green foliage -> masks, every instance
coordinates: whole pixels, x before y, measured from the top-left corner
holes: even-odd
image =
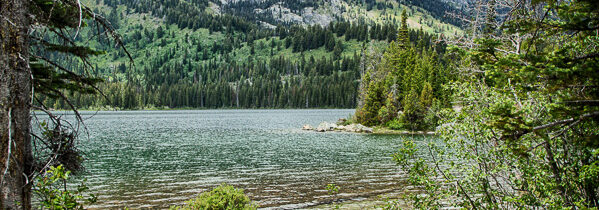
[[[420,153],[425,152],[418,149],[423,145],[418,145],[412,140],[405,140],[401,146],[398,152],[392,155],[393,160],[405,171],[408,173],[408,181],[411,185],[416,186],[420,193],[409,193],[405,195],[406,198],[412,201],[412,206],[417,209],[429,209],[432,207],[439,206],[450,192],[437,183],[436,179],[440,175],[436,169],[434,164],[432,165],[428,164]],[[429,152],[431,147],[432,143],[429,147]]]
[[[401,119],[407,129],[416,130],[421,129],[423,124],[423,120],[425,112],[424,107],[421,102],[417,95],[416,90],[412,89],[405,97],[403,101],[404,106],[403,109],[403,115]]]
[[[410,39],[391,42],[384,54],[381,62],[375,68],[368,71],[362,80],[363,87],[362,92],[362,105],[356,112],[358,122],[368,126],[374,126],[378,125],[391,126],[395,129],[422,130],[431,129],[437,125],[437,119],[434,112],[441,109],[444,104],[437,103],[434,111],[430,109],[434,101],[441,101],[449,98],[442,86],[452,78],[447,77],[448,66],[441,65],[438,61],[440,54],[427,48],[425,44],[420,44],[416,47],[410,46]],[[416,36],[419,43],[427,42],[427,36]],[[400,38],[405,35],[400,34]]]
[[[400,121],[401,120],[397,118],[387,122],[385,126],[389,128],[389,129],[396,130],[400,130],[405,128],[406,126],[405,124]]]
[[[403,10],[401,16],[401,28],[398,33],[397,41],[401,47],[401,48],[405,49],[409,48],[410,43],[410,39],[408,31],[407,18],[406,10]]]
[[[334,184],[326,184],[328,185],[324,188],[328,191],[329,195],[333,195],[337,196],[339,192],[340,188],[340,187]],[[336,199],[334,202],[333,200],[333,204],[335,204],[335,209],[338,209],[342,206],[338,204],[337,203]]]
[[[96,21],[95,17],[86,10],[80,14],[78,6],[72,2],[44,0],[34,0],[30,6],[34,22],[40,30],[34,30],[31,34],[30,44],[33,54],[30,59],[30,66],[33,76],[33,85],[37,93],[49,97],[66,99],[64,92],[78,92],[83,94],[96,93],[95,86],[103,80],[84,73],[85,67],[75,68],[74,62],[69,65],[64,65],[57,57],[70,59],[75,58],[83,63],[89,65],[88,60],[91,56],[101,55],[105,53],[104,51],[96,50],[88,45],[80,45],[74,41],[75,38],[65,35],[65,31],[76,29],[78,34],[80,27],[86,27],[87,23],[82,21]],[[120,40],[117,35],[113,35],[117,43],[120,44]]]
[[[383,98],[384,100],[383,93],[383,83],[379,81],[371,81],[367,87],[367,91],[365,95],[364,104],[362,108],[355,114],[359,122],[367,126],[379,125],[380,121],[378,117],[382,104]]]
[[[169,209],[186,210],[195,210],[199,209],[212,210],[225,210],[252,209],[256,209],[257,207],[251,203],[250,199],[244,194],[242,189],[237,189],[230,185],[222,184],[211,191],[202,193],[196,198],[188,201],[182,206],[172,207]]]
[[[424,125],[422,125],[426,128],[433,128],[440,124],[440,117],[441,113],[450,108],[444,108],[444,107],[441,101],[436,99],[433,99],[433,101],[431,105],[426,109],[425,114],[423,120]]]
[[[384,105],[378,110],[378,117],[380,124],[384,124],[392,120],[396,119],[398,110],[394,104],[395,100],[391,96],[387,96],[387,100],[386,98]]]
[[[34,184],[33,192],[40,200],[40,204],[39,208],[44,209],[54,209],[58,210],[69,209],[84,209],[84,205],[89,205],[95,203],[97,199],[93,194],[89,194],[89,198],[85,193],[89,189],[83,182],[73,190],[68,189],[67,182],[71,173],[70,171],[65,171],[62,165],[56,167],[52,167],[39,177],[37,179]]]
[[[336,123],[339,125],[346,126],[352,124],[354,124],[356,120],[355,121],[355,116],[350,114],[346,119],[341,120]]]
[[[31,142],[24,142],[14,147],[22,149],[20,156],[24,157],[25,163],[17,161],[15,167],[20,168],[26,180],[31,179],[32,184],[27,184],[23,186],[11,184],[15,187],[14,191],[22,193],[20,197],[29,202],[29,194],[33,192],[38,199],[41,209],[83,209],[85,205],[93,203],[97,200],[92,193],[89,198],[85,193],[88,189],[84,182],[77,186],[66,186],[70,175],[81,170],[83,158],[76,146],[76,142],[79,125],[83,120],[79,114],[76,106],[69,99],[68,94],[86,94],[97,93],[96,85],[103,80],[90,75],[87,70],[92,68],[89,59],[94,56],[104,54],[104,51],[95,49],[81,38],[81,33],[89,23],[96,24],[95,31],[88,29],[93,35],[94,40],[115,41],[111,46],[121,47],[122,43],[119,36],[105,19],[95,14],[91,9],[77,1],[47,0],[33,0],[24,5],[29,7],[22,10],[18,16],[26,17],[26,27],[30,30],[23,39],[29,42],[25,46],[29,48],[21,59],[28,59],[26,68],[31,69],[31,87],[26,94],[31,94],[31,100],[33,104],[26,104],[26,111],[33,110],[41,110],[47,114],[47,120],[31,122],[39,124],[41,134],[31,131]],[[58,104],[73,111],[77,122],[64,120],[50,112],[47,107]],[[31,203],[23,203],[23,209],[31,209]],[[54,100],[47,106],[43,102],[44,98]],[[25,47],[16,45],[12,47],[18,48]],[[28,124],[24,130],[30,129]]]
[[[433,100],[433,91],[431,86],[429,82],[425,82],[422,89],[419,100],[420,100],[421,105],[425,108],[429,108],[432,104]]]
[[[347,16],[349,11],[339,14],[338,20],[325,27],[316,25],[307,27],[282,22],[268,13],[256,14],[252,8],[267,8],[274,5],[274,1],[253,1],[231,2],[216,15],[208,0],[200,0],[182,3],[176,0],[157,1],[105,0],[85,3],[97,13],[104,16],[119,33],[136,65],[127,65],[128,57],[124,51],[114,50],[114,45],[105,40],[96,40],[94,28],[83,27],[74,42],[76,46],[83,45],[100,52],[109,52],[98,56],[89,53],[90,62],[81,62],[63,58],[75,51],[79,55],[90,52],[82,49],[64,50],[56,54],[57,63],[72,67],[75,73],[80,73],[84,66],[91,67],[88,76],[101,78],[108,83],[101,84],[73,81],[77,88],[64,89],[62,93],[77,107],[89,109],[212,108],[293,108],[332,107],[355,108],[359,79],[362,72],[360,68],[360,53],[366,45],[383,49],[398,35],[399,18],[395,20],[402,8],[410,14],[417,14],[432,24],[421,24],[427,32],[432,32],[432,27],[445,32],[450,26],[426,15],[417,7],[407,8],[388,2],[384,8],[389,15],[379,12],[366,15],[366,21],[353,21],[360,18]],[[423,37],[422,48],[437,48],[433,42],[437,37],[419,30],[408,30],[407,25],[403,28],[405,37]],[[282,1],[283,5],[300,11],[307,6],[331,6],[325,1]],[[61,109],[69,108],[67,103],[52,94],[53,98],[41,97],[39,101],[52,108]],[[271,30],[256,24],[257,19],[278,27]],[[86,94],[100,90],[107,98]],[[349,8],[361,8],[361,2],[348,3]],[[75,26],[79,22],[69,18],[69,25]],[[92,21],[84,19],[83,24],[91,25]],[[70,18],[79,18],[71,13]],[[309,59],[314,56],[314,63]],[[61,82],[65,80],[51,80]]]
[[[455,51],[466,56],[457,63],[464,68],[474,70],[450,86],[456,100],[461,107],[461,112],[440,109],[441,125],[438,129],[442,142],[428,143],[430,162],[423,162],[417,154],[422,154],[424,146],[406,143],[394,158],[402,168],[407,171],[413,184],[422,189],[423,195],[411,197],[415,208],[434,208],[455,207],[483,209],[522,209],[535,208],[558,209],[598,209],[599,177],[597,173],[599,143],[599,75],[596,70],[599,65],[599,56],[596,30],[599,26],[599,14],[597,1],[549,1],[540,0],[525,3],[515,8],[500,8],[505,11],[511,11],[498,30],[490,28],[497,19],[486,16],[488,24],[482,36],[471,40],[474,48]],[[518,42],[504,42],[507,38],[516,36],[523,39]],[[447,200],[448,204],[430,202],[429,198],[436,200]],[[436,107],[434,100],[431,109]]]
[[[329,194],[337,194],[339,191],[340,187],[334,184],[326,184],[328,185],[324,188],[328,191]]]

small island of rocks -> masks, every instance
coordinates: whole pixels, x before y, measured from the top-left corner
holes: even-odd
[[[337,132],[367,133],[382,134],[408,134],[412,135],[414,134],[429,135],[433,135],[436,133],[432,131],[413,131],[397,130],[393,130],[386,128],[378,128],[380,127],[374,128],[368,127],[358,123],[348,123],[347,119],[342,118],[335,123],[327,122],[322,122],[315,128],[308,124],[303,125],[302,130],[321,132],[328,132],[332,131]]]
[[[373,128],[368,127],[363,125],[354,123],[350,124],[347,124],[345,119],[341,118],[342,119],[339,119],[337,123],[323,122],[319,124],[315,129],[311,125],[307,124],[302,127],[302,130],[311,130],[319,132],[335,131],[342,132],[366,133],[373,133]]]

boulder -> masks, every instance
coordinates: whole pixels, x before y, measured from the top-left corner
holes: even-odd
[[[317,128],[313,128],[309,125],[304,125],[303,130],[314,130],[318,132],[335,131],[351,132],[358,133],[372,133],[374,132],[373,128],[367,127],[363,125],[359,124],[350,124],[345,126],[327,122],[323,122],[319,124]]]
[[[357,129],[356,124],[352,124],[345,126],[345,131],[350,132],[357,132],[358,128]]]
[[[360,132],[371,133],[373,132],[373,129],[360,124],[349,124],[351,125],[344,126],[344,131],[351,132],[362,133]]]
[[[360,132],[359,133],[364,131],[365,127],[366,129],[367,127],[360,124],[357,124],[356,127],[356,132]]]
[[[342,125],[346,123],[347,121],[347,119],[343,118],[339,118],[337,122],[337,125]]]
[[[303,130],[314,130],[314,129],[311,125],[307,124],[303,126],[302,129]]]
[[[321,132],[332,131],[336,129],[337,127],[338,126],[334,123],[323,122],[319,124],[319,125],[316,129],[316,131]]]

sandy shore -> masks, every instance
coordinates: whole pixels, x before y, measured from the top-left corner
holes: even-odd
[[[359,198],[348,200],[340,200],[333,203],[319,205],[311,207],[305,209],[321,210],[330,209],[344,209],[348,210],[369,209],[382,209],[388,205],[393,205],[397,208],[402,209],[409,209],[409,205],[401,198],[403,193],[396,191],[387,193],[366,198]]]

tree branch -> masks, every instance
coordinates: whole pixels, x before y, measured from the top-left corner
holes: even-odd
[[[599,106],[599,100],[576,100],[574,101],[570,101],[558,102],[558,104],[568,104],[580,106],[586,106],[584,105],[593,106]]]
[[[428,147],[429,153],[432,158],[436,168],[448,182],[450,179],[440,168],[436,159],[432,152],[430,145]],[[456,180],[456,183],[464,195],[472,206],[472,209],[477,209],[475,203],[470,197],[461,185],[459,181],[460,180]]]
[[[69,74],[78,78],[78,81],[82,82],[90,86],[94,89],[99,93],[109,102],[110,102],[110,100],[99,88],[92,84],[82,81],[79,75],[73,72],[54,62],[44,57],[39,56],[35,55],[30,55],[36,58],[40,59],[57,68]]]
[[[576,61],[590,59],[598,58],[599,56],[599,52],[595,52],[597,53],[593,53],[585,55],[579,56],[572,58],[567,59],[564,61]]]
[[[563,120],[558,121],[551,123],[539,126],[534,127],[532,130],[533,131],[541,130],[564,124],[570,123],[575,121],[577,120],[581,120],[592,117],[599,116],[599,111],[595,111],[595,112],[584,114],[576,118],[571,118]]]

